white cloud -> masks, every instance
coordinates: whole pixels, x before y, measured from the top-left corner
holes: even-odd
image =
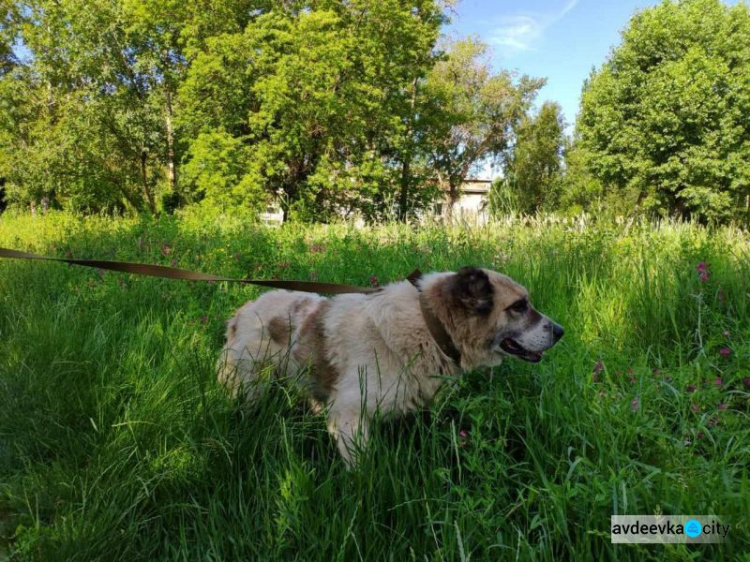
[[[489,39],[490,44],[505,48],[509,51],[516,52],[529,50],[534,43],[538,40],[543,31],[540,21],[531,16],[521,15],[504,17],[500,19],[500,25],[493,30],[490,34]]]
[[[565,5],[563,9],[557,16],[554,21],[556,21],[560,19],[564,16],[570,11],[578,4],[579,0],[569,0],[569,2]]]
[[[560,10],[542,14],[527,13],[499,17],[497,24],[489,34],[488,40],[490,44],[496,47],[499,54],[503,56],[511,56],[520,52],[531,50],[543,37],[546,30],[562,18],[576,6],[579,0],[569,0]]]

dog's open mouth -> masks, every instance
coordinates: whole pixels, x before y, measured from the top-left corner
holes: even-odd
[[[500,347],[508,354],[513,355],[523,360],[535,363],[541,361],[543,352],[534,352],[527,350],[512,338],[506,338],[500,343]]]

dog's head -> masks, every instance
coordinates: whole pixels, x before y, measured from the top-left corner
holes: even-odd
[[[450,325],[456,343],[464,355],[466,363],[473,366],[489,366],[499,364],[505,356],[512,356],[530,362],[539,362],[544,352],[557,343],[564,333],[563,328],[546,316],[535,310],[530,301],[528,291],[510,278],[494,271],[469,267],[465,267],[446,278],[443,293],[446,317]]]

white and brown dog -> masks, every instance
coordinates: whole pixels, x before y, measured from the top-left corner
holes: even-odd
[[[494,271],[466,267],[457,272],[433,273],[388,285],[373,294],[344,294],[328,299],[315,294],[276,290],[244,305],[228,323],[227,340],[219,364],[219,379],[235,393],[240,389],[251,398],[257,397],[263,384],[257,375],[269,366],[277,376],[290,376],[310,395],[315,404],[327,407],[328,427],[348,465],[355,463],[356,444],[364,445],[368,439],[369,423],[375,414],[401,414],[429,404],[442,383],[464,370],[500,364],[505,356],[514,356],[527,361],[539,362],[544,351],[553,346],[563,335],[563,328],[538,312],[530,304],[527,291],[511,279]]]

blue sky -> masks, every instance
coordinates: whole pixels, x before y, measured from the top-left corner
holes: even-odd
[[[496,68],[512,69],[531,76],[548,78],[547,84],[538,96],[537,101],[553,100],[560,103],[570,130],[578,109],[583,82],[593,67],[601,66],[613,46],[620,42],[620,33],[627,25],[631,16],[638,10],[658,4],[657,0],[463,0],[457,6],[453,21],[447,31],[450,36],[476,35],[493,48],[493,63]]]

